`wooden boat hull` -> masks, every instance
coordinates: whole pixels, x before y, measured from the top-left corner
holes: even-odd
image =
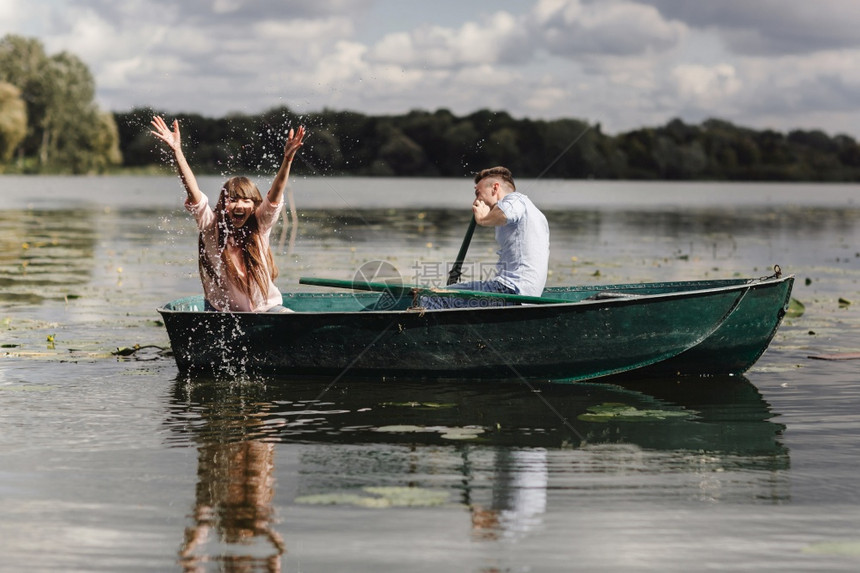
[[[637,376],[652,377],[681,375],[700,375],[742,374],[753,366],[766,350],[775,335],[789,305],[794,278],[787,277],[774,280],[754,282],[738,307],[714,333],[699,344],[671,358],[646,367],[636,372]],[[622,285],[616,288],[624,292],[652,292],[662,289],[695,288],[700,285],[713,286],[715,282],[723,284],[743,284],[747,279],[731,279],[719,281],[660,283],[637,285]],[[549,296],[556,296],[559,289],[547,289]]]
[[[305,292],[284,294],[284,303],[295,313],[228,313],[202,312],[202,297],[183,298],[160,308],[178,367],[182,372],[233,376],[260,373],[295,376],[398,378],[539,379],[577,381],[628,373],[732,374],[744,372],[759,358],[772,338],[788,304],[793,277],[760,280],[735,280],[549,289],[545,296],[566,299],[570,303],[419,311],[405,309],[406,300],[388,310],[380,310],[381,293],[331,293]]]

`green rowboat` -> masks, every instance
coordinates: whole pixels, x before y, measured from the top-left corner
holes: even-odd
[[[523,297],[423,288],[419,286],[347,282],[328,279],[301,279],[302,283],[339,287],[348,286],[358,292],[285,292],[282,303],[295,313],[224,313],[203,311],[202,296],[179,299],[158,309],[163,318],[179,370],[184,373],[240,376],[258,373],[302,377],[399,379],[512,379],[581,381],[619,375],[649,376],[743,373],[757,361],[772,339],[788,306],[794,277],[774,277],[613,285],[546,288],[542,297]],[[413,307],[421,295],[474,297],[488,305],[469,308],[427,310]],[[489,305],[501,297],[509,306]]]

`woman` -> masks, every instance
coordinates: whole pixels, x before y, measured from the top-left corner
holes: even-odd
[[[286,312],[290,310],[282,306],[282,295],[273,282],[278,275],[269,244],[269,236],[280,209],[292,162],[298,149],[302,146],[305,131],[302,125],[296,130],[290,129],[284,148],[284,158],[266,196],[262,197],[256,185],[244,177],[232,177],[224,184],[214,211],[208,205],[208,198],[200,191],[195,177],[181,149],[181,139],[178,121],[174,120],[171,130],[160,115],[152,119],[154,129],[151,133],[164,142],[172,152],[177,170],[187,193],[185,207],[196,219],[199,231],[199,267],[207,310],[224,311],[267,311]]]

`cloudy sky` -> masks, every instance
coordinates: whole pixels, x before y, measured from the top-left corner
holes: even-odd
[[[860,137],[860,1],[849,0],[310,0],[1,0],[0,36],[10,33],[41,39],[50,55],[65,49],[79,56],[95,75],[100,106],[111,111],[126,111],[138,106],[219,116],[232,111],[255,113],[283,104],[300,113],[331,109],[377,114],[446,108],[459,115],[486,108],[507,111],[516,117],[545,118],[573,117],[601,123],[606,133],[663,124],[676,116],[693,123],[713,116],[757,129],[817,129]]]

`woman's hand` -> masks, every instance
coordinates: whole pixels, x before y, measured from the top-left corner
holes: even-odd
[[[164,120],[161,116],[155,116],[151,123],[155,129],[151,133],[166,143],[172,151],[177,152],[181,150],[181,141],[178,120],[174,120],[173,125],[173,131],[171,132]]]
[[[299,126],[297,130],[290,129],[287,140],[284,147],[284,157],[285,161],[292,161],[299,148],[302,146],[305,133],[305,130],[303,126]]]

